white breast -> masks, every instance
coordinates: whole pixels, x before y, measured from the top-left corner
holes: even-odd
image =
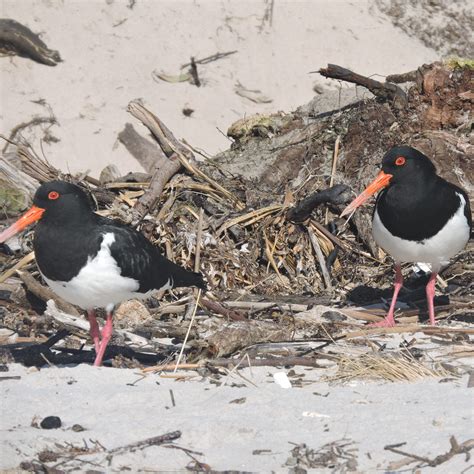
[[[430,264],[433,271],[438,271],[440,267],[447,264],[451,258],[463,249],[469,240],[470,231],[468,223],[464,214],[464,209],[466,202],[462,194],[456,193],[460,197],[461,204],[456,212],[442,229],[437,234],[430,238],[420,241],[411,241],[402,239],[391,234],[382,223],[377,211],[374,213],[373,226],[373,235],[376,242],[398,262],[421,262]]]
[[[67,282],[55,281],[48,279],[43,275],[44,280],[56,294],[67,301],[84,309],[105,308],[111,311],[116,304],[128,299],[148,296],[150,292],[146,294],[136,293],[139,287],[139,282],[132,278],[121,276],[121,272],[115,260],[111,255],[110,246],[115,240],[114,233],[106,233],[103,237],[100,249],[96,256],[88,259],[87,264],[80,270],[79,274]]]

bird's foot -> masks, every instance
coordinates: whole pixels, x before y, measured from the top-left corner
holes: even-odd
[[[366,326],[368,327],[394,327],[395,325],[395,321],[394,319],[386,318],[383,320],[375,323],[371,323]]]

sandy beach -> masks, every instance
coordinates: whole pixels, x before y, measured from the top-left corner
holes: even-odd
[[[324,372],[296,367],[295,372],[303,375],[304,386],[282,389],[271,376],[280,369],[266,368],[247,369],[220,380],[221,386],[196,376],[192,381],[180,382],[150,374],[145,379],[139,372],[129,369],[96,368],[81,365],[69,368],[49,368],[31,372],[20,366],[12,366],[8,375],[22,377],[18,380],[2,381],[2,469],[13,469],[25,460],[33,460],[42,450],[67,451],[71,446],[92,448],[97,441],[98,453],[57,460],[58,468],[69,472],[74,468],[82,472],[91,469],[108,472],[127,470],[134,472],[185,472],[194,457],[216,471],[263,472],[287,472],[297,464],[291,460],[295,445],[303,444],[315,451],[326,445],[345,446],[340,457],[335,456],[335,470],[321,468],[310,472],[401,472],[392,467],[404,457],[383,449],[387,445],[406,443],[401,449],[431,459],[450,450],[449,438],[454,435],[460,443],[472,437],[472,388],[467,388],[467,377],[445,383],[439,380],[392,384],[354,381],[342,387],[317,381]],[[184,450],[155,446],[134,450],[126,447],[108,459],[107,451],[177,430],[183,435],[173,444],[192,451],[190,457]],[[436,468],[428,468],[427,472],[446,473],[461,472],[471,465],[461,454]],[[63,424],[60,429],[44,430],[31,425],[50,415],[59,416]],[[75,432],[72,427],[78,423],[85,431]]]

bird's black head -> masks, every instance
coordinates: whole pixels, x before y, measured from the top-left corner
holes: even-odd
[[[431,160],[418,150],[408,146],[399,146],[391,149],[386,153],[382,161],[382,171],[386,174],[391,176],[389,183],[390,185],[405,181],[416,181],[428,177],[436,175],[436,169]]]
[[[40,186],[36,192],[33,201],[33,206],[13,224],[0,234],[0,243],[4,242],[31,224],[39,220],[52,222],[58,225],[64,225],[71,222],[84,222],[89,216],[93,216],[91,204],[86,193],[77,186],[63,181],[51,181]]]
[[[83,214],[89,214],[92,209],[90,200],[86,193],[79,187],[71,183],[63,181],[52,181],[42,184],[36,191],[33,201],[34,206],[44,210],[42,219],[67,220]]]
[[[423,181],[428,182],[436,177],[436,170],[434,165],[424,154],[413,148],[408,146],[399,146],[391,149],[386,153],[382,161],[382,166],[380,172],[361,194],[354,199],[342,212],[341,217],[352,212],[358,207],[367,201],[371,196],[385,188],[402,183],[409,184],[412,188]]]

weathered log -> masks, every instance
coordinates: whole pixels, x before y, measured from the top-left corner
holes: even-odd
[[[55,66],[62,61],[59,52],[54,50],[50,50],[37,34],[33,33],[30,29],[16,21],[11,19],[0,19],[0,49],[4,54],[17,55],[28,58],[40,63],[50,66]]]
[[[393,101],[394,105],[405,106],[408,102],[406,93],[399,87],[392,83],[387,82],[383,83],[356,73],[350,70],[334,64],[328,64],[328,68],[321,68],[318,72],[325,77],[341,80],[363,86],[369,90],[379,99]]]
[[[287,212],[287,218],[288,220],[299,223],[307,219],[315,208],[321,204],[328,203],[337,205],[347,203],[350,199],[350,189],[347,185],[339,184],[327,189],[313,193],[299,202]]]
[[[123,144],[132,155],[148,173],[153,173],[167,162],[167,157],[161,149],[138,133],[134,128],[132,124],[127,123],[118,136],[119,141]]]

